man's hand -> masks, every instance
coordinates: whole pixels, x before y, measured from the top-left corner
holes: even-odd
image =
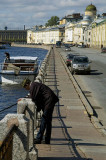
[[[19,101],[18,102],[22,100],[22,98],[21,98],[17,100]]]

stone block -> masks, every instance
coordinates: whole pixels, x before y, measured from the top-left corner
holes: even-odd
[[[7,132],[9,129],[9,128],[11,125],[17,123],[15,124],[19,126],[18,127],[15,132],[13,136],[13,147],[12,156],[12,160],[24,160],[28,159],[29,155],[29,120],[23,115],[25,114],[9,114],[5,116],[5,118],[0,121],[0,140],[1,142],[4,136]]]

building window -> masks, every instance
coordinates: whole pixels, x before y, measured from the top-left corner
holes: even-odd
[[[61,36],[63,36],[63,33],[61,31]]]

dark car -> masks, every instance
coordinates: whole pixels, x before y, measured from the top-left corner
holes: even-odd
[[[71,51],[71,49],[70,44],[65,44],[65,51]]]
[[[70,43],[70,47],[73,47],[75,45],[71,44]]]
[[[61,41],[56,41],[56,48],[61,48]]]
[[[70,44],[66,44],[64,45],[66,48],[70,48]]]
[[[72,61],[74,57],[75,56],[77,55],[72,54],[68,54],[67,56],[66,63],[67,67],[71,66]]]
[[[104,47],[103,49],[102,47],[101,53],[106,53],[106,47]]]

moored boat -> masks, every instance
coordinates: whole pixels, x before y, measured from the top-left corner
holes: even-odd
[[[7,48],[3,45],[0,45],[0,49],[5,49]]]
[[[38,73],[38,59],[37,57],[25,56],[17,56],[15,57],[10,57],[9,59],[5,59],[3,64],[1,64],[1,72],[0,70],[1,77],[1,81],[2,83],[13,84],[20,84],[25,78],[29,78],[32,82],[34,80]]]

